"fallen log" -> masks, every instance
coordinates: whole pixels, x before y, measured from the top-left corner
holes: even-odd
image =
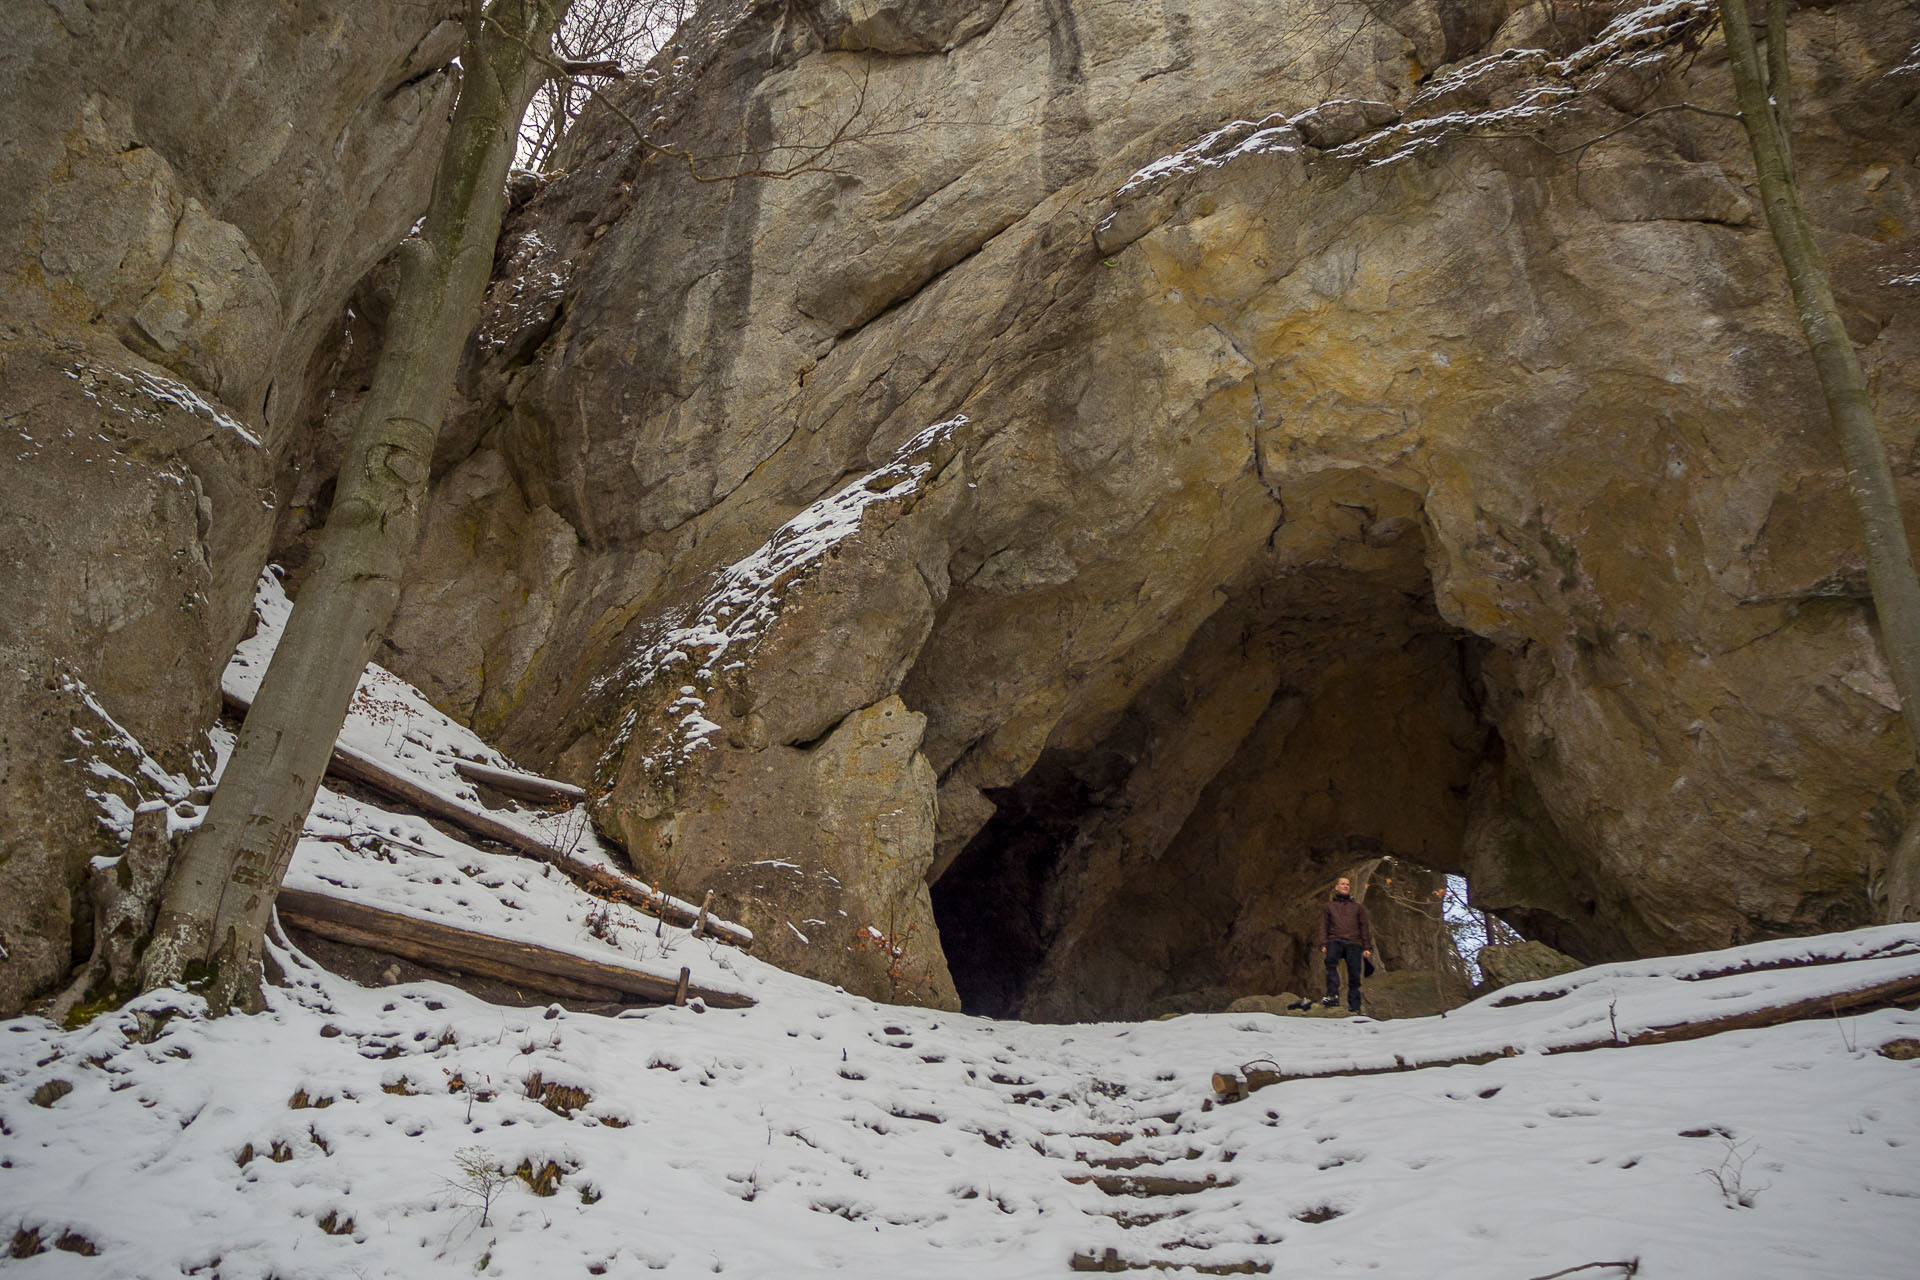
[[[1920,975],[1908,975],[1848,991],[1825,993],[1769,1008],[1707,1020],[1653,1028],[1618,1039],[1598,1040],[1589,1044],[1550,1047],[1545,1051],[1550,1054],[1605,1048],[1680,1042],[1729,1031],[1761,1028],[1818,1017],[1864,1012],[1893,1005],[1906,1006],[1920,1001]]]
[[[579,786],[517,770],[503,769],[456,757],[455,769],[462,777],[514,797],[536,801],[564,801],[577,802],[585,799],[586,791]]]
[[[1792,969],[1802,969],[1860,962],[1864,960],[1916,954],[1920,949],[1907,939],[1896,939],[1872,950],[1847,954],[1810,954],[1757,962],[1752,961],[1689,972],[1675,972],[1672,976],[1683,982],[1704,982],[1721,978]],[[1577,991],[1589,981],[1580,971],[1568,977],[1574,980],[1557,987],[1521,995],[1502,996],[1493,1001],[1492,1007],[1499,1008],[1558,1000]]]
[[[599,896],[626,903],[644,912],[681,927],[691,927],[702,919],[698,909],[615,869],[588,860],[515,825],[502,821],[486,812],[462,805],[351,747],[336,742],[326,773],[360,784],[411,807],[424,816],[438,818],[476,836],[493,841],[554,866],[581,887]],[[744,927],[709,915],[704,922],[703,935],[743,949],[751,948],[754,934]],[[251,705],[243,696],[225,689],[223,698],[231,711],[243,716]]]
[[[1913,973],[1848,990],[1829,991],[1774,1006],[1700,1020],[1655,1027],[1627,1035],[1610,1034],[1544,1048],[1548,1055],[1681,1042],[1733,1031],[1757,1029],[1820,1017],[1837,1016],[1893,1006],[1910,1007],[1920,1004],[1920,973]],[[1515,1056],[1516,1050],[1510,1044],[1495,1050],[1412,1061],[1395,1054],[1393,1065],[1324,1069],[1293,1072],[1244,1068],[1245,1076],[1235,1072],[1213,1073],[1211,1084],[1222,1102],[1239,1101],[1260,1088],[1296,1080],[1364,1076],[1461,1065],[1480,1065],[1499,1058]]]
[[[625,1002],[619,990],[520,969],[473,956],[457,955],[337,921],[315,922],[289,907],[279,917],[284,937],[310,952],[316,942],[323,941],[399,957],[444,972],[449,979],[485,979],[512,987],[526,1004],[561,1000],[597,1005],[617,1005]]]
[[[451,801],[351,747],[337,746],[328,770],[412,806],[426,816],[437,817],[475,835],[500,843],[554,866],[583,887],[631,905],[677,926],[690,927],[699,922],[698,910],[608,866],[591,862],[515,825]],[[703,934],[742,948],[750,947],[754,936],[745,927],[708,916]]]
[[[282,888],[275,903],[283,923],[335,941],[374,948],[421,963],[482,976],[553,994],[605,1001],[633,1000],[670,1005],[696,996],[712,1008],[748,1008],[757,1003],[747,995],[690,985],[685,969],[678,980],[557,951],[534,944],[469,931],[447,923],[400,913],[317,892]]]

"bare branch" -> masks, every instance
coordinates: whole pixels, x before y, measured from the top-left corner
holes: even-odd
[[[1623,1271],[1626,1276],[1632,1277],[1638,1274],[1639,1259],[1620,1261],[1592,1262],[1567,1268],[1542,1276],[1533,1278],[1533,1280],[1553,1280],[1582,1271],[1601,1269],[1617,1269]]]
[[[619,59],[585,60],[569,59],[559,62],[559,74],[570,77],[602,77],[625,80],[627,73]]]
[[[574,0],[552,44],[560,67],[552,67],[549,79],[542,85],[519,128],[518,166],[526,169],[544,169],[594,93],[589,80],[597,77],[625,79],[626,69],[644,65],[677,28],[693,7],[693,0]]]
[[[603,96],[600,103],[626,125],[641,145],[657,154],[684,162],[690,175],[696,182],[711,183],[754,178],[785,179],[812,173],[837,173],[846,171],[827,162],[832,155],[848,144],[910,132],[906,127],[895,129],[856,129],[866,114],[871,72],[869,68],[858,78],[851,106],[827,136],[822,140],[772,145],[763,149],[698,157],[689,151],[659,143],[620,105]],[[718,173],[700,171],[703,163],[756,160],[789,153],[796,159],[781,165],[753,164]],[[520,41],[532,57],[548,67],[555,77],[571,77],[574,73],[566,60]],[[558,124],[545,131],[557,143]],[[490,18],[486,20],[499,31],[499,24]]]
[[[857,80],[850,107],[826,136],[801,142],[773,144],[756,150],[700,155],[655,141],[631,114],[604,96],[600,103],[626,125],[637,142],[650,152],[682,162],[695,182],[714,183],[752,178],[789,179],[812,173],[845,173],[847,169],[830,161],[845,147],[882,138],[909,134],[924,126],[921,122],[889,128],[872,127],[876,118],[867,112],[871,72],[869,67]],[[703,165],[759,160],[777,156],[793,156],[790,162],[775,165],[749,164],[719,172],[701,170]],[[843,72],[852,81],[852,72]],[[864,119],[869,126],[859,127]]]

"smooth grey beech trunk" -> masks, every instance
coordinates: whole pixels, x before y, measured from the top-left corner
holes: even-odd
[[[401,273],[389,334],[337,483],[337,494],[286,627],[203,823],[191,838],[168,878],[138,976],[142,990],[182,981],[206,994],[213,1012],[257,1002],[262,943],[274,900],[353,694],[397,603],[403,570],[419,533],[433,450],[464,346],[478,318],[491,270],[520,122],[536,89],[556,68],[549,46],[569,0],[468,0],[460,92],[425,219],[399,250]]]
[[[1719,7],[1740,115],[1754,157],[1765,214],[1787,274],[1797,313],[1843,453],[1849,489],[1863,528],[1868,573],[1882,647],[1888,659],[1911,742],[1920,749],[1920,587],[1885,446],[1877,426],[1864,374],[1835,302],[1825,262],[1800,199],[1789,147],[1790,111],[1785,0],[1768,0],[1768,57],[1761,59],[1745,0],[1720,0]],[[1920,814],[1916,817],[1888,863],[1879,885],[1880,911],[1887,922],[1920,918]]]

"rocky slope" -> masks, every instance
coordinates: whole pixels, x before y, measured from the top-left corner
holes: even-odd
[[[390,662],[513,748],[596,783],[600,817],[651,874],[716,887],[789,964],[882,995],[901,975],[851,945],[868,925],[895,938],[923,999],[951,1000],[947,963],[974,1007],[1066,1018],[1296,985],[1312,903],[1337,871],[1383,853],[1470,875],[1478,897],[1545,941],[1592,960],[1863,921],[1869,863],[1909,811],[1911,755],[1873,639],[1844,484],[1752,186],[1710,15],[1683,0],[1601,33],[1507,2],[1268,8],[1207,0],[831,1],[722,7],[575,136],[566,172],[518,211]],[[1914,11],[1869,0],[1795,11],[1801,170],[1903,469],[1914,418],[1916,176]],[[1107,922],[1133,908],[1162,926],[1122,940]],[[733,171],[800,167],[783,180],[706,181]]]

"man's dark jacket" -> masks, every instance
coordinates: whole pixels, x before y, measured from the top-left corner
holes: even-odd
[[[1358,941],[1364,950],[1372,950],[1370,922],[1365,906],[1348,895],[1337,895],[1324,905],[1320,920],[1319,944],[1323,949],[1332,941]]]

